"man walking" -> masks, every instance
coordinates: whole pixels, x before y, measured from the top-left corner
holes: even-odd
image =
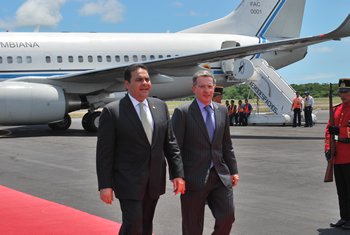
[[[174,191],[184,193],[185,187],[183,179],[184,175],[180,151],[173,132],[166,104],[161,100],[147,97],[151,90],[151,82],[146,67],[141,64],[135,64],[128,67],[124,73],[125,83],[128,93],[125,97],[106,106],[101,113],[98,134],[96,161],[97,167],[98,184],[100,192],[100,197],[106,204],[112,204],[113,198],[113,190],[120,203],[122,214],[122,224],[119,234],[146,235],[152,235],[152,222],[156,205],[160,195],[165,193],[166,167],[165,156],[169,165],[174,184]]]
[[[181,196],[182,224],[182,231],[184,235],[198,235],[203,233],[204,213],[206,201],[215,219],[214,234],[221,235],[226,235],[230,233],[232,224],[235,220],[234,212],[233,193],[233,188],[239,180],[236,160],[232,145],[229,128],[229,118],[227,110],[225,106],[212,102],[213,93],[215,88],[215,80],[210,72],[206,71],[199,71],[194,75],[192,88],[197,98],[192,102],[181,105],[175,109],[172,118],[172,122],[175,134],[181,151],[184,168],[186,183],[186,193]]]

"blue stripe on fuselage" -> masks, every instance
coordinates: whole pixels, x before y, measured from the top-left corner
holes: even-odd
[[[286,0],[281,0],[279,4],[278,3],[276,9],[273,13],[270,18],[267,22],[263,28],[257,36],[259,37],[259,44],[262,43],[266,43],[266,39],[267,38],[263,37],[265,33],[273,21],[276,17],[279,12],[283,6],[285,4]],[[259,54],[254,58],[260,58],[261,54]]]

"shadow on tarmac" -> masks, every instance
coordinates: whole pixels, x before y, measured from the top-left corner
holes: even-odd
[[[349,234],[349,231],[343,230],[340,228],[326,228],[322,229],[318,229],[319,235],[342,235]]]
[[[98,134],[88,132],[82,129],[70,129],[62,131],[50,129],[47,125],[34,125],[32,126],[27,126],[9,127],[7,128],[6,126],[0,127],[0,138],[25,138],[34,137],[49,136],[53,137],[55,136],[59,137],[68,136],[74,136],[78,137],[85,136],[95,136]]]

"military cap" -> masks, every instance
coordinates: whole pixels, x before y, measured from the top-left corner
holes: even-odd
[[[221,86],[217,86],[215,87],[214,96],[221,95],[223,94],[223,87]]]
[[[350,78],[342,78],[340,79],[339,80],[339,87],[338,92],[343,92],[350,91]]]

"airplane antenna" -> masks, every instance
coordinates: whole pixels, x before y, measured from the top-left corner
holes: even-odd
[[[34,31],[35,32],[39,32],[40,26],[39,24]]]

